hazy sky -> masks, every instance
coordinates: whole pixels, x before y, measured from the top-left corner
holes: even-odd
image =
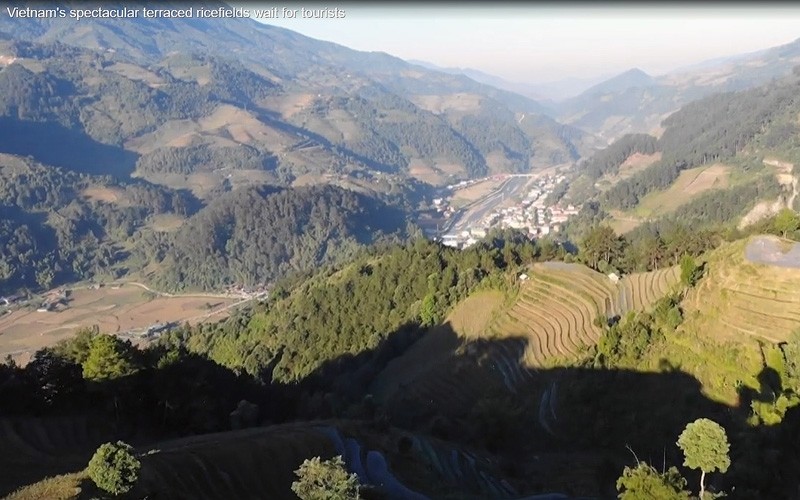
[[[287,19],[271,19],[263,22],[288,28],[314,38],[331,41],[359,50],[382,51],[406,59],[417,59],[448,67],[470,67],[514,81],[531,83],[557,80],[567,77],[585,78],[613,74],[635,67],[655,75],[704,60],[758,50],[800,39],[800,7],[787,4],[754,4],[747,6],[736,4],[707,4],[697,7],[687,4],[676,4],[660,7],[634,4],[612,5],[573,4],[568,6],[546,3],[525,5],[437,4],[367,4],[329,3],[325,7],[340,7],[347,13],[344,19]],[[263,5],[294,8],[323,6],[311,4],[290,3]]]

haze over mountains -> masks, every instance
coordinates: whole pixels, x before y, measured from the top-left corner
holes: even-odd
[[[800,64],[800,39],[792,43],[748,54],[701,63],[666,75],[651,76],[637,69],[630,70],[585,91],[580,95],[559,103],[555,107],[556,117],[563,122],[576,126],[588,132],[597,134],[610,141],[626,133],[643,132],[659,134],[661,120],[688,102],[716,93],[741,90],[766,83],[773,79],[789,75],[794,67]]]
[[[427,63],[419,63],[440,71],[466,75],[478,81],[534,98],[548,106],[548,114],[558,120],[599,136],[604,140],[610,142],[626,133],[646,132],[659,134],[661,121],[684,104],[714,93],[741,90],[762,84],[791,73],[791,68],[800,64],[800,39],[784,45],[744,54],[731,55],[686,66],[661,75],[649,75],[636,67],[611,77],[581,80],[575,79],[555,81],[551,84],[530,84],[513,82],[473,69],[443,68]]]
[[[513,92],[529,97],[543,103],[548,103],[552,101],[560,101],[578,95],[590,87],[605,80],[607,76],[600,76],[593,78],[571,78],[550,81],[545,83],[534,83],[512,82],[497,76],[472,68],[446,68],[426,61],[410,60],[409,62],[447,73],[454,74],[462,74],[482,83]]]

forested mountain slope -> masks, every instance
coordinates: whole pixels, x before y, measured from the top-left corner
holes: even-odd
[[[370,245],[388,236],[403,237],[406,229],[406,218],[400,207],[391,207],[373,198],[331,186],[316,186],[274,191],[263,187],[244,188],[223,195],[187,221],[162,245],[155,241],[144,241],[139,246],[144,253],[154,252],[165,256],[153,278],[155,284],[168,289],[194,288],[217,289],[229,284],[255,285],[268,283],[289,274],[312,270],[317,266],[345,260],[365,245]]]
[[[0,254],[0,292],[12,293],[22,287],[45,287],[70,281],[85,280],[97,275],[116,276],[116,266],[126,252],[124,242],[145,227],[149,218],[168,213],[184,218],[197,210],[199,203],[190,193],[172,190],[138,181],[121,181],[108,177],[93,176],[42,165],[34,161],[0,153],[0,201],[2,224]]]
[[[800,163],[800,124],[797,117],[800,112],[800,102],[797,98],[800,78],[791,76],[754,89],[711,96],[686,105],[663,122],[665,129],[660,138],[639,134],[627,135],[583,162],[569,193],[575,200],[594,195],[604,208],[630,221],[672,217],[682,220],[694,220],[700,224],[721,224],[736,223],[759,202],[778,200],[777,205],[786,206],[796,200],[792,166]],[[757,220],[753,214],[748,220]]]

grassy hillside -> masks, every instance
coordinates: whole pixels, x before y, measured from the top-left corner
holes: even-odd
[[[112,435],[108,423],[81,416],[34,418],[0,418],[0,443],[3,443],[4,455],[2,460],[3,478],[0,482],[0,489],[8,492],[9,486],[31,483],[43,477],[57,474],[66,469],[75,471],[83,469],[97,446],[110,439]]]
[[[726,244],[709,253],[705,261],[705,274],[696,287],[690,289],[681,302],[684,320],[679,328],[646,353],[635,365],[641,370],[661,370],[666,367],[679,368],[697,378],[708,396],[732,405],[740,403],[743,388],[759,392],[765,390],[758,374],[766,367],[774,369],[787,384],[784,356],[781,346],[795,340],[793,335],[800,327],[800,316],[796,312],[800,303],[800,270],[769,263],[756,263],[751,258],[779,258],[780,252],[789,250],[794,243],[771,236],[759,236]],[[774,242],[779,255],[775,255],[769,242]]]
[[[800,314],[796,313],[800,298],[800,270],[779,265],[754,262],[747,258],[768,254],[769,250],[761,250],[761,243],[775,241],[780,251],[786,251],[795,243],[788,241],[782,241],[776,237],[755,237],[746,242],[737,242],[720,249],[709,256],[707,276],[687,300],[687,312],[697,318],[687,323],[687,327],[700,331],[707,328],[718,333],[718,337],[725,340],[738,340],[748,343],[762,342],[776,344],[787,341],[792,333],[800,327]]]
[[[724,189],[729,185],[730,167],[718,164],[710,166],[703,166],[683,171],[671,186],[665,190],[645,196],[634,210],[635,214],[641,217],[648,217],[666,214],[674,210],[700,194],[711,189]]]
[[[142,467],[136,487],[130,494],[133,498],[195,498],[200,499],[255,498],[295,499],[289,485],[297,478],[294,472],[306,458],[317,456],[326,459],[339,454],[344,457],[350,472],[357,474],[364,484],[382,485],[392,491],[418,492],[438,498],[455,495],[461,498],[515,498],[517,490],[498,472],[497,462],[471,449],[453,445],[425,435],[418,435],[391,428],[381,428],[355,421],[318,422],[290,424],[206,435],[163,442],[138,448]],[[94,489],[79,472],[54,478],[20,490],[10,497],[21,500],[35,498],[42,493],[64,492],[62,498],[83,498]],[[80,496],[72,488],[84,491]],[[391,485],[392,478],[398,485]]]

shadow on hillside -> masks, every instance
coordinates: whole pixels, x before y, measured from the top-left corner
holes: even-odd
[[[373,170],[389,173],[393,173],[397,168],[376,161],[353,151],[351,149],[331,143],[328,139],[321,135],[310,130],[293,125],[281,119],[277,113],[262,110],[257,114],[257,118],[263,122],[279,130],[292,135],[307,139],[294,147],[300,149],[317,145],[321,146],[325,149],[350,158],[364,165]]]
[[[129,178],[135,167],[138,155],[118,147],[98,142],[82,132],[69,129],[60,124],[51,122],[31,122],[2,116],[0,120],[0,152],[32,157],[37,161],[44,164],[63,168],[80,173],[99,175],[110,175],[117,178]]]
[[[524,368],[519,361],[528,346],[528,338],[518,337],[464,342],[447,323],[427,330],[412,322],[391,333],[375,349],[331,359],[299,384],[279,385],[270,381],[274,362],[264,368],[262,380],[239,374],[193,353],[113,382],[91,385],[83,383],[79,367],[45,364],[61,388],[71,389],[48,404],[42,393],[41,371],[0,369],[0,397],[19,406],[16,418],[0,420],[0,449],[8,450],[0,464],[0,494],[52,474],[68,472],[87,462],[99,441],[63,438],[69,429],[36,424],[37,416],[93,415],[113,424],[102,440],[124,438],[146,450],[166,438],[231,430],[231,415],[243,399],[257,406],[257,414],[244,426],[332,419],[353,428],[386,430],[384,441],[398,435],[394,428],[460,451],[430,455],[410,455],[408,438],[382,444],[392,472],[409,487],[435,498],[456,494],[489,498],[511,498],[482,490],[470,463],[485,457],[519,496],[548,492],[597,497],[615,496],[614,484],[624,467],[642,459],[659,468],[677,465],[694,489],[700,476],[682,466],[683,458],[675,443],[686,424],[703,416],[725,425],[732,443],[732,467],[726,475],[710,474],[706,482],[714,488],[736,493],[733,498],[789,498],[798,493],[795,471],[800,463],[794,445],[800,437],[800,408],[789,409],[781,425],[747,427],[749,400],[766,397],[777,375],[764,369],[762,394],[743,394],[742,405],[731,407],[705,398],[698,380],[664,362],[661,371],[648,373],[580,367]],[[221,477],[236,473],[236,462],[221,459],[214,465]],[[193,461],[190,444],[185,451],[188,462]],[[220,485],[218,498],[224,498],[227,490]],[[0,408],[8,416],[10,404]],[[6,465],[23,463],[27,469]],[[286,498],[293,498],[286,483]]]
[[[751,400],[766,400],[781,390],[780,377],[766,366],[758,376],[763,388],[753,394],[742,393],[741,404],[733,407],[707,398],[699,380],[664,361],[657,372],[579,367],[525,368],[520,361],[528,347],[529,338],[517,337],[466,342],[447,323],[425,331],[412,323],[371,351],[345,356],[324,364],[309,380],[300,410],[302,416],[361,418],[376,421],[478,450],[496,457],[521,495],[555,491],[571,495],[616,496],[615,482],[624,467],[642,459],[659,468],[677,466],[694,489],[700,474],[682,467],[683,456],[675,441],[688,423],[703,417],[717,421],[727,429],[732,445],[733,466],[729,475],[711,474],[708,480],[712,487],[730,492],[738,487],[736,498],[762,498],[766,488],[780,496],[796,490],[792,467],[779,467],[777,457],[796,465],[798,455],[782,436],[800,434],[800,409],[790,409],[781,425],[748,427]],[[762,463],[766,456],[774,467],[766,468]]]
[[[136,374],[102,382],[85,382],[80,366],[41,350],[24,369],[0,365],[0,467],[0,497],[20,487],[54,475],[80,470],[85,467],[97,447],[104,442],[122,440],[145,450],[152,443],[173,437],[202,434],[230,430],[233,425],[252,426],[267,422],[282,422],[294,415],[286,410],[295,406],[285,389],[261,384],[251,377],[240,374],[196,354],[184,354],[179,360],[159,363],[156,368],[142,369]],[[243,400],[258,406],[257,414],[235,422],[232,414]],[[156,351],[140,354],[140,363],[150,356],[160,357]]]

